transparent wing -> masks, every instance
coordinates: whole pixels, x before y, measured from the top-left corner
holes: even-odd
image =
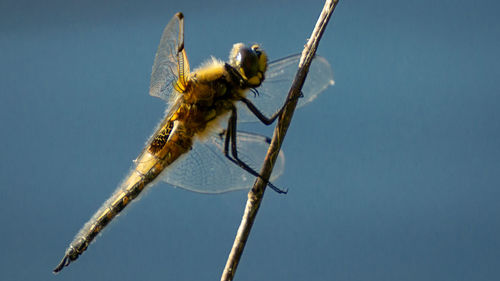
[[[192,150],[187,153],[183,158],[179,159],[161,175],[161,180],[177,187],[196,192],[203,193],[220,193],[251,188],[254,182],[255,178],[247,172],[227,159],[223,154],[224,142],[223,133],[211,135],[202,141],[196,141]],[[238,156],[250,166],[258,171],[265,156],[269,145],[269,139],[260,135],[242,132],[238,132],[237,136]],[[271,181],[276,179],[284,172],[284,156],[281,151],[278,157],[271,177]]]
[[[247,97],[263,113],[268,117],[275,113],[282,107],[296,73],[301,54],[296,54],[269,63],[265,79],[262,85],[257,88],[259,95],[248,94]],[[305,96],[299,99],[297,107],[303,106],[312,101],[329,86],[334,85],[333,72],[330,65],[326,59],[320,56],[316,56],[313,60],[302,91]],[[241,101],[238,105],[238,121],[245,122],[256,122],[258,120],[247,108]]]
[[[178,94],[174,89],[174,85],[180,77],[182,78],[189,73],[189,66],[184,48],[184,41],[183,18],[182,13],[177,13],[170,21],[164,29],[156,55],[152,69],[152,72],[150,84],[150,95],[153,96],[158,97],[168,102],[171,100],[172,95]]]

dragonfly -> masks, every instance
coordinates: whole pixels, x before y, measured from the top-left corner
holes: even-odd
[[[254,169],[263,159],[268,148],[269,138],[256,134],[237,131],[237,122],[261,122],[269,126],[281,113],[286,103],[285,98],[297,68],[300,55],[294,55],[270,62],[265,51],[256,43],[248,47],[241,43],[234,44],[227,62],[212,58],[191,72],[184,44],[184,15],[177,12],[164,29],[153,64],[149,94],[166,101],[168,105],[165,116],[147,142],[145,147],[134,162],[133,168],[111,196],[81,229],[70,244],[60,262],[53,271],[57,273],[77,259],[97,236],[117,215],[146,189],[161,180],[171,185],[199,193],[219,193],[250,188],[255,178],[261,176]],[[309,72],[308,80],[303,89],[303,95],[298,102],[299,107],[312,101],[329,86],[334,84],[332,70],[327,60],[316,55]],[[279,193],[285,192],[271,183],[284,172],[284,155],[280,152],[272,175],[267,185]]]

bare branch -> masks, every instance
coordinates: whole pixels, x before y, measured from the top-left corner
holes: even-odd
[[[316,52],[320,39],[339,0],[327,0],[310,38],[307,43],[303,51],[298,70],[287,98],[290,102],[286,105],[285,109],[278,120],[269,149],[260,172],[262,178],[257,178],[253,187],[248,194],[248,198],[242,219],[235,238],[235,239],[220,281],[226,281],[233,280],[237,267],[254,222],[263,197],[266,185],[265,183],[270,176],[291,120],[312,60]]]

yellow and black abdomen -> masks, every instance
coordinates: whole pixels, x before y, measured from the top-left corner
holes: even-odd
[[[143,190],[151,186],[153,181],[171,164],[190,149],[192,142],[192,136],[186,135],[185,131],[178,129],[177,122],[169,122],[164,127],[160,129],[151,143],[135,161],[135,167],[129,174],[121,185],[84,226],[75,237],[73,241],[67,249],[64,257],[58,266],[53,271],[58,272],[72,261],[76,260],[87,248],[88,246],[103,229],[128,205],[141,194]],[[169,131],[168,136],[163,136],[161,133],[164,128],[172,127]],[[156,143],[155,149],[152,149],[152,143]],[[165,143],[160,140],[165,137]]]

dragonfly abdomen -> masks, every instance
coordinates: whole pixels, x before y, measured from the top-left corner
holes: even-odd
[[[88,246],[103,229],[133,200],[138,197],[148,183],[145,176],[141,175],[135,170],[127,177],[127,179],[114,193],[93,216],[84,226],[76,236],[66,251],[66,253],[60,264],[54,269],[54,272],[58,272],[65,266],[69,265],[70,262],[75,260],[86,250]]]
[[[53,271],[58,272],[65,266],[69,265],[70,262],[75,260],[86,250],[88,246],[103,229],[128,205],[141,194],[144,189],[150,186],[153,181],[171,164],[183,154],[189,151],[192,141],[192,137],[185,134],[182,130],[172,132],[160,150],[153,154],[147,149],[137,158],[135,167],[120,186],[83,227],[76,236],[66,251],[65,255],[58,266]]]

